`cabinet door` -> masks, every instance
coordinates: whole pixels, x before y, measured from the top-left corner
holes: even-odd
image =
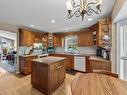
[[[35,41],[35,37],[34,32],[30,32],[30,40],[29,38],[30,41],[29,42],[30,46],[33,46]]]
[[[72,57],[69,55],[67,55],[66,58],[66,69],[70,70],[71,68],[72,70]]]
[[[86,44],[86,40],[85,42],[86,37],[87,36],[83,34],[85,33],[79,33],[78,36],[78,46],[85,46]]]
[[[29,40],[30,42],[30,32],[29,31],[25,31],[24,29],[23,34],[23,46],[29,46],[30,45]]]
[[[90,64],[92,64],[92,70],[104,70],[111,71],[111,62],[106,62],[100,61],[90,60]]]
[[[47,91],[48,89],[48,67],[41,64],[39,64],[39,75],[40,73],[39,78],[39,84],[41,88]]]
[[[26,30],[22,29],[19,29],[19,41],[20,39],[19,45],[22,46],[30,46],[30,32]]]
[[[62,47],[62,34],[54,34],[53,37],[53,41],[54,47]]]
[[[38,72],[39,67],[38,63],[32,63],[32,69],[31,80],[32,84],[39,85],[39,70]]]
[[[91,46],[93,46],[93,33],[91,32],[89,33],[88,34],[88,38],[87,36],[88,40],[88,44],[86,45]]]
[[[84,32],[78,33],[78,46],[92,46],[93,45],[93,41],[92,34],[94,34],[90,31],[91,32]]]
[[[65,76],[65,69],[64,65],[62,65],[58,68],[57,72],[58,76],[58,83],[62,82],[64,80]],[[64,63],[63,62],[63,64],[64,64]]]
[[[50,82],[51,88],[49,89],[53,89],[57,84],[57,70],[55,69],[51,72],[50,73]]]
[[[23,59],[25,60],[24,63],[25,61],[24,66],[24,74],[30,74],[31,72],[31,60],[28,58]]]
[[[71,56],[69,55],[68,54],[67,59],[66,65],[67,69],[73,69],[74,67],[74,56]]]

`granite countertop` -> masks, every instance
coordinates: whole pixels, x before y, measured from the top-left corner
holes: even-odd
[[[19,55],[19,57],[28,57],[37,56],[39,55],[34,55],[30,54],[32,55]]]
[[[62,60],[67,59],[63,57],[57,57],[49,56],[47,57],[34,59],[31,60],[34,62],[46,64],[51,65],[49,64],[55,63]]]
[[[89,54],[77,53],[78,54],[74,53],[62,52],[57,52],[59,53],[53,53],[56,54],[68,55],[77,56],[82,56],[80,57],[85,56],[95,56],[97,54]]]
[[[96,56],[92,56],[88,59],[90,60],[101,61],[107,62],[111,62],[111,60],[108,60],[101,57]]]

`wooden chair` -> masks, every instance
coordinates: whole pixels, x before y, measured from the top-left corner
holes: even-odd
[[[107,75],[117,78],[118,78],[118,74],[112,73],[110,71],[100,70],[93,70],[93,73],[95,73]]]

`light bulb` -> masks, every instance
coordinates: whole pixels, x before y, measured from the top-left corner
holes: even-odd
[[[67,8],[67,10],[72,10],[73,8],[71,2],[71,0],[67,0],[66,4]]]

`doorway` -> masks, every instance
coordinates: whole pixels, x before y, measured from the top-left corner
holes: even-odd
[[[120,21],[117,25],[118,29],[117,38],[117,72],[118,72],[121,79],[126,80],[127,80],[127,19],[126,19],[122,21]]]
[[[1,68],[11,73],[16,72],[17,57],[17,33],[12,32],[8,31],[0,30],[0,68]]]

